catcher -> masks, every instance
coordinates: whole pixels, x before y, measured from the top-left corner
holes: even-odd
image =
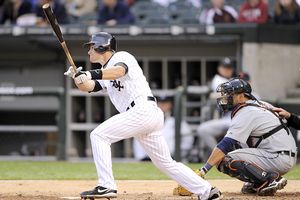
[[[271,196],[275,194],[277,190],[283,189],[287,184],[287,180],[281,176],[286,173],[295,165],[297,156],[297,149],[295,141],[289,129],[283,119],[271,109],[271,105],[259,101],[251,94],[252,90],[250,84],[241,79],[233,79],[218,86],[217,91],[221,93],[221,97],[217,99],[218,106],[223,111],[232,111],[231,117],[232,119],[229,130],[223,139],[216,146],[206,163],[198,172],[203,177],[214,165],[221,172],[245,182],[241,191],[245,194],[257,194],[261,196]],[[173,192],[185,195],[183,187],[177,187]],[[241,145],[248,146],[242,149]]]

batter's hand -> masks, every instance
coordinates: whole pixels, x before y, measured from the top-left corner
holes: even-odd
[[[74,78],[74,81],[76,85],[79,85],[84,84],[90,80],[92,79],[88,77],[86,73],[82,72],[79,72],[75,74],[73,78]]]
[[[65,72],[64,73],[65,76],[68,76],[72,78],[74,77],[74,75],[82,70],[82,67],[78,67],[75,72],[74,68],[71,66],[70,66],[68,70]]]

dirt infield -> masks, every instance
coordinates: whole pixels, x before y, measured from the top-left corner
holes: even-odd
[[[82,191],[93,188],[97,181],[41,181],[29,180],[27,181],[0,181],[0,199],[9,200],[43,200],[66,199],[79,199],[78,194]],[[175,181],[117,181],[118,189],[118,198],[115,200],[192,200],[190,199],[196,200],[196,197],[178,197],[172,195],[172,188],[176,186]],[[211,183],[219,188],[223,191],[225,200],[293,200],[300,199],[300,181],[290,180],[284,190],[280,191],[273,197],[262,197],[241,195],[239,191],[242,185],[242,182],[234,180],[210,180]]]

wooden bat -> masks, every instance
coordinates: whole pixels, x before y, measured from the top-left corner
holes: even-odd
[[[51,7],[50,4],[47,3],[42,6],[42,8],[46,17],[50,24],[53,30],[61,45],[69,62],[73,68],[76,73],[77,66],[76,68],[76,66],[71,55],[64,39],[59,25]]]

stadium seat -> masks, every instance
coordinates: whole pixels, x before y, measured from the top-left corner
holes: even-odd
[[[132,6],[132,11],[136,18],[136,23],[139,24],[165,24],[169,23],[169,19],[167,13],[168,13],[166,8],[163,7],[156,3],[149,1],[138,1],[137,3]]]
[[[139,1],[135,3],[131,8],[131,9],[133,13],[137,13],[143,11],[153,10],[158,9],[161,7],[160,5],[151,1]]]
[[[240,6],[246,1],[244,0],[228,0],[227,3],[227,4],[231,6],[232,6],[238,13],[240,9]]]
[[[177,1],[170,3],[168,7],[168,10],[171,11],[186,10],[194,8],[194,7],[190,2],[186,1]]]
[[[136,23],[139,24],[165,24],[169,23],[169,18],[168,13],[166,8],[159,6],[155,9],[145,9],[147,10],[139,9],[134,9],[134,12],[133,12],[136,18]]]
[[[199,24],[199,20],[200,10],[195,8],[189,8],[191,9],[174,10],[169,12],[169,17],[171,21],[172,24]]]
[[[97,13],[92,13],[94,14],[89,14],[81,16],[78,18],[78,22],[79,24],[92,25],[96,25],[97,23],[97,17],[98,19]]]

